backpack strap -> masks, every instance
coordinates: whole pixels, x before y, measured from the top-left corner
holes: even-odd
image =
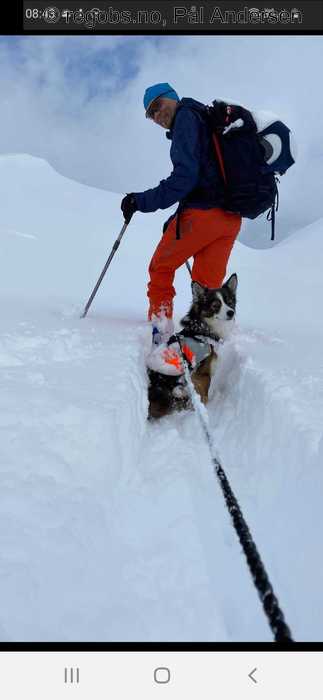
[[[216,154],[217,156],[221,172],[225,185],[227,185],[227,181],[222,154],[219,141],[218,136],[213,132],[212,136]]]
[[[183,201],[179,203],[176,213],[176,240],[180,240],[180,217],[183,207]]]
[[[279,192],[278,188],[276,183],[276,189],[274,201],[271,208],[268,212],[266,219],[271,222],[271,241],[275,241],[275,214],[277,210],[278,212],[279,202]],[[275,181],[279,183],[279,178],[275,176]]]

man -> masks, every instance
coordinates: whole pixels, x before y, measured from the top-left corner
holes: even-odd
[[[161,335],[172,332],[173,299],[176,293],[173,284],[175,272],[188,258],[193,257],[192,280],[206,287],[213,288],[220,287],[225,276],[228,259],[241,225],[241,216],[222,209],[225,200],[223,178],[214,150],[211,133],[204,115],[205,106],[189,97],[181,99],[168,83],[160,83],[147,88],[144,95],[144,105],[147,117],[166,130],[166,137],[172,141],[170,155],[173,165],[173,172],[156,187],[139,193],[132,193],[123,198],[121,207],[125,220],[129,222],[135,211],[153,212],[159,209],[165,209],[179,201],[178,211],[170,217],[164,226],[164,234],[150,262],[148,292],[149,304],[148,319],[153,321],[153,326],[161,331]]]

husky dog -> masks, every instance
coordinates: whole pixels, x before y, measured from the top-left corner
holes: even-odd
[[[226,339],[231,332],[234,322],[236,305],[237,275],[233,273],[222,287],[217,289],[206,288],[196,282],[192,282],[192,291],[193,299],[190,309],[181,321],[182,330],[177,334],[170,337],[167,344],[165,343],[153,350],[147,361],[149,383],[148,392],[149,406],[148,419],[159,418],[173,411],[191,407],[191,402],[187,391],[182,362],[181,349],[190,368],[192,382],[203,403],[207,403],[210,384],[214,370],[217,357],[216,348],[218,343]]]

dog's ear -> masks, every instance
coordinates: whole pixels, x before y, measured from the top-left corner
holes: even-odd
[[[236,292],[238,282],[238,278],[236,273],[233,273],[227,281],[226,281],[224,286],[225,286],[229,287],[230,291],[235,294]]]
[[[195,303],[197,302],[205,296],[205,288],[197,282],[193,281],[191,285],[192,290],[193,302]]]

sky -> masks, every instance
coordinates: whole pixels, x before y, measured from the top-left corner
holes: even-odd
[[[0,154],[25,153],[44,158],[60,173],[81,183],[119,193],[139,191],[155,186],[170,173],[169,144],[162,130],[144,118],[142,99],[145,88],[156,82],[171,82],[181,97],[190,96],[207,103],[216,97],[233,100],[253,109],[267,109],[279,115],[295,134],[299,153],[297,167],[292,168],[282,181],[277,237],[284,237],[297,227],[308,224],[323,215],[322,189],[323,149],[320,126],[323,103],[323,95],[317,86],[317,76],[322,66],[323,37],[317,36],[195,36],[144,37],[110,36],[27,36],[23,37],[0,37],[0,57],[1,67]],[[244,227],[245,241],[252,246],[270,239],[269,225],[258,220]]]

